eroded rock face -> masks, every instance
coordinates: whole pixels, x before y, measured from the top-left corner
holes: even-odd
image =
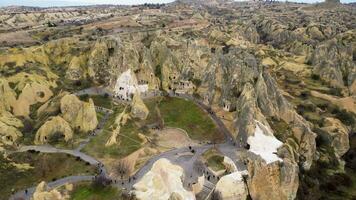
[[[213,192],[218,194],[215,194],[219,200],[226,200],[233,199],[244,200],[246,199],[248,194],[247,189],[242,176],[243,176],[244,173],[237,171],[230,174],[226,175],[222,177],[221,178],[216,185],[216,187]]]
[[[87,76],[87,71],[86,67],[87,61],[87,57],[83,55],[79,56],[77,56],[73,57],[69,64],[68,68],[66,72],[66,78],[69,80],[73,81],[77,81],[81,80]]]
[[[248,167],[249,176],[247,181],[250,194],[252,199],[265,200],[273,199],[280,200],[291,200],[295,199],[299,183],[298,174],[299,170],[297,165],[288,161],[284,161],[283,163],[275,162],[267,164],[259,158],[255,160],[249,160]]]
[[[92,48],[91,52],[88,59],[88,65],[89,76],[93,77],[94,81],[95,81],[101,84],[106,84],[110,83],[110,81],[112,73],[111,66],[109,65],[108,64],[110,57],[115,49],[119,44],[119,40],[109,37],[111,38],[103,38],[97,41],[96,42]]]
[[[70,123],[71,127],[78,130],[83,132],[87,132],[95,129],[98,123],[95,108],[92,99],[89,99],[89,102],[83,102],[78,99],[79,98],[74,95],[65,95],[61,100],[60,107],[63,118],[65,120]]]
[[[10,111],[12,106],[16,99],[16,94],[10,87],[7,80],[2,78],[0,80],[0,113],[3,111]]]
[[[36,189],[33,195],[33,200],[65,200],[69,198],[67,197],[62,196],[62,194],[57,190],[56,189],[50,190],[47,185],[43,180],[36,188]]]
[[[153,199],[162,200],[174,199],[195,200],[194,194],[184,189],[182,181],[184,173],[182,167],[171,164],[167,159],[162,158],[155,162],[152,167],[150,171],[145,174],[140,181],[133,186],[134,188],[133,193],[137,199],[142,200],[149,200]]]
[[[1,144],[1,143],[9,145],[11,145],[15,142],[20,138],[22,137],[22,134],[20,130],[22,129],[23,125],[22,121],[18,119],[9,112],[5,111],[1,112],[0,113],[0,146]]]
[[[138,82],[135,74],[129,69],[120,75],[117,80],[115,85],[114,92],[117,97],[123,100],[131,100],[133,95],[137,93],[139,94],[144,93],[148,90],[148,85],[146,84],[138,84]]]
[[[30,106],[39,102],[43,103],[47,101],[53,94],[51,90],[46,86],[42,85],[38,83],[32,83],[30,84],[26,84],[18,98],[15,104],[13,111],[16,116],[29,116],[30,112]]]
[[[352,58],[353,58],[353,54],[352,45],[349,40],[347,34],[354,34],[350,37],[355,37],[355,33],[345,33],[345,34],[336,38],[326,41],[322,43],[317,46],[311,59],[315,67],[314,70],[315,73],[320,74],[321,78],[329,82],[332,86],[337,87],[343,87],[346,85],[352,86],[355,80],[355,63]]]
[[[138,118],[142,120],[145,120],[147,117],[149,113],[149,111],[148,109],[142,100],[139,94],[137,93],[135,93],[131,106],[131,116],[134,118]]]
[[[328,117],[330,118],[325,118],[324,122],[324,126],[322,129],[328,133],[331,140],[331,145],[334,149],[335,152],[339,158],[345,154],[349,149],[350,148],[349,139],[349,128],[342,124],[340,120],[333,118]]]
[[[69,141],[73,136],[73,132],[71,128],[69,123],[59,116],[57,116],[50,119],[41,126],[37,132],[35,138],[35,144],[41,144],[49,142],[51,139],[51,137],[56,137],[56,133],[57,134],[63,135],[65,141]]]

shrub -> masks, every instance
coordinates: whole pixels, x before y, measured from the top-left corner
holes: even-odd
[[[329,136],[328,133],[323,130],[319,128],[315,128],[314,130],[313,128],[313,132],[317,133],[316,142],[316,146],[319,147],[327,145],[330,145],[331,141]]]
[[[192,81],[195,86],[198,87],[201,85],[202,81],[200,79],[194,78]]]
[[[313,80],[320,80],[320,75],[316,74],[312,74],[311,77]]]
[[[342,93],[342,89],[340,88],[330,88],[329,92],[331,95],[338,96],[342,96],[341,91]]]
[[[352,113],[349,112],[344,109],[340,109],[336,107],[335,107],[332,112],[332,114],[335,114],[335,117],[339,119],[340,121],[346,125],[350,126],[355,124],[355,119]]]

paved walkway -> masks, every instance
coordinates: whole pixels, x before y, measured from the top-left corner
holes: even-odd
[[[199,172],[194,166],[196,162],[203,153],[214,146],[213,144],[207,144],[193,147],[191,148],[195,150],[193,154],[188,147],[184,147],[164,152],[149,159],[141,169],[139,169],[130,181],[126,180],[115,180],[113,184],[120,188],[131,190],[134,184],[138,182],[151,168],[154,163],[161,158],[165,158],[169,160],[174,164],[181,166],[184,170],[185,173],[184,186],[190,185],[196,181],[198,177],[202,175],[203,172]],[[103,119],[96,130],[85,141],[80,144],[78,148],[74,150],[60,149],[50,146],[43,145],[41,146],[22,146],[17,152],[24,152],[30,150],[34,150],[46,153],[66,153],[80,158],[80,159],[98,167],[102,175],[107,176],[107,173],[104,165],[94,158],[80,151],[82,149],[89,143],[90,139],[100,133],[107,119],[112,112],[108,109],[104,109],[100,107],[96,107],[97,111],[102,111],[106,113]],[[198,100],[188,95],[183,94],[175,95],[170,94],[173,96],[188,99],[193,101],[201,108],[205,110],[216,124],[225,137],[225,143],[214,145],[220,150],[224,156],[230,157],[235,163],[239,170],[242,170],[246,167],[238,160],[237,153],[243,151],[243,149],[236,147],[233,142],[233,138],[231,134],[220,119],[212,112],[210,108]],[[73,183],[88,180],[92,180],[95,176],[71,176],[48,183],[49,187],[52,188],[58,187],[68,183]],[[88,94],[95,95],[104,95],[109,93],[105,88],[89,88],[75,93],[73,94],[80,95]],[[33,194],[35,187],[27,188],[27,195],[24,190],[16,193],[9,200],[14,200],[17,198],[21,198],[28,199]],[[153,92],[145,95],[146,98],[150,98],[161,95],[161,92]]]

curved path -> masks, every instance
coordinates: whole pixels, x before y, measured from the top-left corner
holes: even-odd
[[[192,153],[188,147],[184,147],[167,151],[152,157],[146,162],[144,166],[133,175],[134,179],[129,181],[127,180],[114,181],[114,185],[124,189],[131,190],[134,184],[140,180],[151,168],[154,163],[161,158],[165,158],[169,160],[174,164],[181,166],[184,170],[186,177],[183,184],[186,186],[196,181],[198,177],[203,173],[196,170],[194,164],[205,151],[215,146],[226,156],[231,158],[235,163],[239,170],[243,170],[244,166],[238,159],[236,154],[244,149],[236,147],[233,142],[233,138],[231,134],[220,119],[212,112],[210,108],[198,100],[188,95],[183,94],[175,95],[169,94],[172,96],[191,100],[197,104],[201,108],[206,111],[218,127],[220,131],[224,133],[225,139],[225,143],[216,145],[208,144],[191,147],[196,152]],[[30,150],[34,150],[45,153],[66,153],[78,157],[84,161],[97,166],[101,173],[101,175],[107,176],[105,168],[98,160],[80,151],[86,144],[90,141],[90,137],[94,137],[96,134],[100,132],[108,117],[113,112],[105,112],[106,114],[99,125],[99,129],[95,130],[93,135],[89,136],[89,138],[80,144],[78,148],[74,150],[60,149],[50,146],[22,146],[17,152],[24,152]],[[48,183],[49,188],[59,187],[68,183],[72,183],[89,180],[93,180],[94,176],[71,176]],[[16,193],[10,197],[10,200],[14,200],[19,198],[28,199],[31,197],[36,187],[31,187],[27,189],[27,194],[24,190]],[[102,95],[107,94],[107,91],[102,88],[89,88],[75,93],[76,95],[93,94]],[[149,99],[153,95],[147,95]],[[155,92],[154,94],[161,94]]]

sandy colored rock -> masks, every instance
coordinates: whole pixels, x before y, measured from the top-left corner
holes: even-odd
[[[353,113],[356,114],[356,97],[352,96],[341,98],[325,94],[315,91],[311,91],[311,95],[331,102],[332,104],[336,105],[341,108]]]
[[[37,109],[37,117],[40,119],[50,116],[57,115],[59,112],[60,114],[60,101],[64,96],[69,94],[69,92],[60,92],[60,93],[48,100],[47,102]]]
[[[2,143],[6,144],[11,145],[19,139],[22,135],[21,130],[23,126],[23,124],[20,120],[13,116],[10,112],[4,111],[1,113],[0,114],[0,144]]]
[[[142,120],[145,120],[147,117],[149,113],[149,111],[148,109],[142,100],[139,93],[136,92],[134,95],[133,100],[131,106],[131,116],[134,118],[138,118]]]
[[[204,186],[205,182],[205,178],[204,173],[202,176],[198,177],[198,181],[194,184],[192,186],[192,190],[194,193],[196,195],[203,191]]]
[[[70,94],[71,95],[66,95],[61,99],[60,103],[60,107],[63,119],[70,123],[71,127],[80,131],[85,132],[91,131],[95,129],[96,128],[98,123],[94,104],[91,98],[90,100],[89,98],[89,102],[83,102],[78,99],[79,98],[74,95]]]
[[[116,117],[114,125],[117,127],[112,131],[112,135],[110,137],[107,141],[105,145],[106,146],[111,146],[115,144],[118,145],[119,143],[119,141],[117,141],[118,137],[120,133],[121,126],[125,125],[127,121],[128,115],[126,112],[126,106],[125,109]]]
[[[291,200],[295,199],[299,184],[298,174],[299,170],[297,165],[289,162],[284,161],[282,165],[276,162],[267,165],[260,159],[256,159],[254,160],[250,159],[248,165],[248,170],[249,176],[247,181],[250,195],[252,199],[265,200]]]
[[[216,185],[214,192],[218,193],[219,200],[226,200],[233,199],[244,200],[247,198],[248,192],[246,187],[242,176],[247,172],[241,172],[237,171],[230,174],[224,176],[220,178],[220,179]]]
[[[325,118],[324,122],[324,126],[322,129],[328,134],[329,134],[331,141],[331,145],[334,149],[336,154],[340,157],[344,155],[349,149],[350,148],[349,139],[349,134],[350,130],[344,125],[341,122],[341,121],[335,118],[327,117],[329,118]]]
[[[277,66],[277,64],[274,60],[269,57],[265,58],[262,60],[262,65],[268,67],[273,67]]]
[[[77,81],[83,79],[85,76],[85,67],[87,59],[84,55],[80,55],[82,56],[77,56],[73,57],[66,72],[66,78],[73,81]]]
[[[69,141],[73,136],[73,132],[68,122],[67,122],[62,118],[59,116],[57,116],[50,119],[40,127],[36,134],[35,139],[35,144],[40,144],[47,143],[53,135],[58,134],[60,134],[64,136],[64,141]]]
[[[4,111],[10,111],[13,104],[16,100],[16,93],[11,89],[7,80],[3,78],[0,78],[0,113]]]
[[[30,106],[35,104],[38,103],[43,103],[47,101],[53,94],[49,87],[38,83],[36,82],[32,82],[34,83],[26,84],[25,86],[22,90],[22,91],[17,100],[14,104],[13,113],[17,116],[29,116],[30,112]]]
[[[162,158],[155,162],[152,167],[150,171],[145,174],[140,181],[133,186],[134,188],[133,193],[137,199],[142,200],[149,200],[154,199],[159,200],[178,199],[191,200],[195,200],[195,197],[193,193],[185,190],[183,187],[182,179],[184,174],[183,169],[179,166],[171,164],[169,160]]]
[[[32,200],[65,200],[69,198],[67,198],[62,196],[60,192],[57,190],[56,189],[50,190],[47,185],[43,180],[36,188],[36,189],[33,195]]]

